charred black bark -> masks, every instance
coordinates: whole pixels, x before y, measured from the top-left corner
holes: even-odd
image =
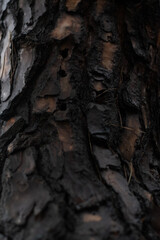
[[[0,0],[0,127],[0,171],[1,175],[0,190],[0,240],[49,240],[54,239],[79,240],[83,239],[88,240],[132,240],[155,240],[160,238],[160,159],[159,117],[160,37],[160,6],[158,0],[147,1],[139,0],[134,1],[102,0],[89,1],[79,0]]]

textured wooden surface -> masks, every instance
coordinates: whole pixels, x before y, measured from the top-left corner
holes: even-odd
[[[92,1],[80,0],[0,0],[0,175],[0,240],[134,240],[160,240],[160,140],[159,101],[160,93],[159,89],[160,73],[160,6],[158,0],[96,0]]]

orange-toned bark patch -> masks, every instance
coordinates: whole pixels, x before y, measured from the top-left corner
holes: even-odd
[[[113,66],[113,61],[115,53],[117,49],[117,45],[113,44],[109,42],[105,42],[107,43],[104,43],[103,47],[102,58],[102,62],[103,66],[109,70],[112,70]]]
[[[66,6],[69,12],[70,11],[75,11],[78,5],[81,1],[82,0],[67,0],[66,2]]]
[[[81,18],[77,16],[72,16],[68,14],[64,14],[60,16],[58,20],[55,28],[52,32],[51,35],[54,39],[61,40],[70,35],[71,34],[75,34],[80,32],[81,28]]]
[[[35,102],[35,104],[33,108],[33,112],[35,113],[46,112],[53,112],[56,108],[56,98],[52,97],[48,96],[50,97],[41,98],[37,98]]]

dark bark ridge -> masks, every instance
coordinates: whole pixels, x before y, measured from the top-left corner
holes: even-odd
[[[130,239],[153,240],[160,239],[160,167],[159,116],[160,12],[159,0],[138,0],[134,1],[116,0],[96,0],[92,1],[78,0],[0,0],[0,136],[0,166],[1,178],[0,187],[1,191],[0,200],[0,240],[49,240],[53,239],[84,240],[126,240]]]

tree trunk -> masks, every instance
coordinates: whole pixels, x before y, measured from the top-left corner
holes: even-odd
[[[160,7],[159,0],[33,0],[0,0],[0,76],[1,80],[0,85],[1,94],[0,101],[0,162],[1,166],[0,201],[0,240],[136,240],[153,240],[160,239],[160,168],[159,109],[160,45]]]

